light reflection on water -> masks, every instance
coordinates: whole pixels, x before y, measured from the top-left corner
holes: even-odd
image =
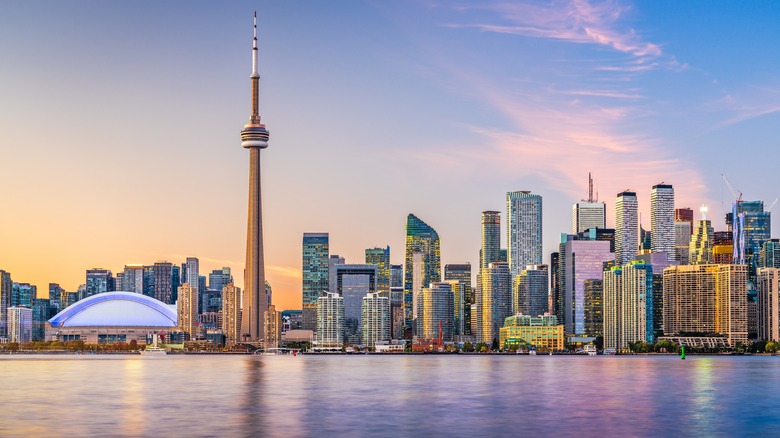
[[[222,355],[151,358],[136,356],[0,356],[0,435],[129,436],[497,436],[543,434],[591,436],[749,435],[775,434],[780,416],[780,359],[771,357],[690,357],[684,361],[675,357],[445,356],[233,356]]]

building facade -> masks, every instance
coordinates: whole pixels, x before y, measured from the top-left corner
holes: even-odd
[[[316,310],[317,314],[317,346],[321,348],[341,348],[345,342],[344,332],[345,324],[345,318],[344,299],[336,293],[325,292],[317,300]]]
[[[237,287],[231,282],[223,287],[222,292],[223,307],[222,308],[222,330],[226,337],[226,344],[229,346],[242,341],[241,332],[241,319],[242,315],[241,308],[241,289]]]
[[[507,230],[508,260],[510,270],[513,275],[517,275],[528,265],[537,265],[542,264],[542,218],[542,197],[527,191],[507,192],[506,198],[507,216]]]
[[[651,250],[655,253],[666,253],[670,261],[675,259],[675,247],[676,243],[675,224],[674,218],[675,214],[674,202],[675,203],[674,189],[672,185],[662,183],[653,186],[651,193]]]
[[[758,339],[777,342],[780,341],[780,269],[772,267],[768,268],[759,268],[757,274],[757,331]]]
[[[409,214],[407,218],[406,232],[406,246],[404,276],[404,303],[405,325],[405,337],[411,340],[414,323],[414,315],[417,309],[415,297],[419,295],[419,289],[432,283],[441,281],[441,259],[440,240],[437,232],[431,227],[413,214]],[[415,266],[418,277],[415,282]]]
[[[198,301],[197,289],[188,283],[184,283],[179,288],[178,293],[177,310],[179,329],[188,334],[190,340],[195,340],[197,331],[198,319]]]
[[[498,340],[499,330],[505,319],[512,314],[512,278],[508,262],[494,262],[481,272],[481,289],[477,296],[476,304],[477,312],[477,342],[484,342],[488,344]]]
[[[377,293],[371,293],[363,297],[362,302],[362,343],[369,347],[375,346],[377,342],[390,341],[390,303],[388,298]]]
[[[616,203],[615,250],[615,264],[622,266],[634,259],[638,252],[638,204],[636,192],[625,191],[617,194]]]
[[[23,343],[31,342],[33,338],[33,310],[28,307],[22,307],[12,306],[7,309],[8,319],[8,342]]]
[[[490,263],[500,261],[500,254],[501,250],[500,239],[500,212],[496,211],[483,211],[481,222],[482,227],[481,238],[480,263],[480,269],[488,268]]]
[[[365,264],[372,264],[377,266],[377,275],[376,279],[377,285],[377,291],[385,294],[385,296],[389,296],[390,284],[390,247],[388,246],[385,248],[379,248],[379,247],[367,249],[365,251]]]
[[[549,269],[547,265],[529,265],[513,278],[513,286],[512,313],[536,316],[544,314],[548,312]]]
[[[318,320],[316,306],[322,293],[329,290],[329,233],[304,233],[302,245],[302,291],[303,329],[316,331],[316,324]]]
[[[523,315],[519,314],[505,318],[504,325],[500,328],[499,337],[499,349],[506,350],[512,346],[519,347],[528,345],[548,351],[558,351],[564,349],[564,330],[563,325],[558,324],[557,318],[553,315],[544,315],[536,317],[528,315]]]
[[[471,283],[471,263],[463,264],[446,264],[444,270],[444,280],[448,282],[457,282],[457,290],[454,284],[452,288],[455,296],[455,306],[454,310],[455,314],[455,335],[471,335],[471,306],[474,302],[474,296]]]
[[[427,287],[423,288],[418,305],[419,306],[417,324],[417,337],[425,339],[438,339],[441,331],[442,341],[445,342],[452,341],[454,332],[454,301],[452,289],[450,284],[445,282],[436,282]]]

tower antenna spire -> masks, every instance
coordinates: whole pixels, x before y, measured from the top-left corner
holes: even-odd
[[[589,191],[588,202],[590,203],[594,202],[593,193],[593,182],[591,174],[591,172],[589,172]]]
[[[253,62],[252,77],[259,77],[258,70],[258,52],[257,43],[257,15],[255,10],[254,13],[254,18],[253,41]]]

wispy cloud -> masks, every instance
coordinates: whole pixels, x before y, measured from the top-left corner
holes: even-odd
[[[763,87],[761,88],[756,87],[744,90],[737,93],[731,93],[716,101],[709,105],[711,110],[725,113],[725,119],[716,127],[720,129],[753,119],[775,113],[780,112],[780,89]]]
[[[268,265],[266,266],[266,270],[284,277],[299,279],[302,277],[301,269],[296,267]]]

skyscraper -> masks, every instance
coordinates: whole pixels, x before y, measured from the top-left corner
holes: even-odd
[[[186,267],[186,274],[183,283],[189,284],[192,289],[197,301],[196,308],[195,307],[196,316],[201,310],[201,293],[202,291],[200,287],[201,283],[199,271],[199,259],[195,257],[187,257],[185,265]]]
[[[496,211],[482,211],[482,231],[481,240],[480,263],[480,269],[487,268],[491,262],[499,262],[501,248],[500,243],[500,212]]]
[[[379,341],[386,341],[390,339],[390,308],[389,299],[377,293],[370,293],[362,298],[362,325],[361,330],[362,336],[362,343],[367,346],[372,347]]]
[[[458,283],[457,291],[453,286],[453,292],[455,292],[455,324],[454,335],[471,335],[471,306],[474,302],[471,281],[471,266],[468,262],[464,264],[446,264],[444,270],[444,280]]]
[[[413,319],[416,312],[413,285],[426,286],[431,283],[441,281],[441,257],[439,236],[435,230],[413,214],[407,216],[406,237],[404,292],[405,336],[410,339],[412,335]],[[414,254],[419,253],[419,260],[418,265],[420,278],[414,283]]]
[[[450,284],[445,282],[435,282],[422,289],[418,303],[417,335],[419,338],[430,339],[438,338],[440,327],[443,341],[452,341],[453,337],[453,324],[454,320],[453,316],[454,312],[453,306],[454,300]]]
[[[317,304],[315,307],[317,315],[317,346],[323,348],[341,348],[345,341],[344,334],[344,320],[345,316],[344,303],[344,299],[336,293],[324,292],[317,300]]]
[[[144,290],[144,266],[141,264],[133,264],[129,265],[125,265],[122,278],[122,291],[132,292],[136,293],[143,294]]]
[[[653,186],[651,193],[651,246],[652,252],[662,252],[668,255],[669,260],[675,260],[675,242],[676,238],[675,233],[674,217],[675,213],[674,204],[674,190],[672,185],[662,183]]]
[[[617,194],[616,205],[615,251],[615,264],[622,266],[634,259],[638,252],[638,204],[635,192],[625,191]]]
[[[37,297],[37,287],[28,283],[13,282],[11,289],[11,299],[10,306],[21,306],[31,308],[33,300]]]
[[[304,233],[302,248],[302,283],[303,329],[316,331],[317,317],[316,307],[318,298],[321,294],[329,289],[329,233]]]
[[[780,341],[780,269],[772,267],[767,268],[759,268],[757,275],[757,289],[758,293],[757,302],[757,334],[759,340]]]
[[[506,200],[507,208],[507,232],[508,260],[510,271],[513,276],[518,274],[528,265],[537,265],[542,263],[542,197],[527,191],[507,192]],[[498,332],[496,328],[496,337]]]
[[[394,288],[398,287],[403,289],[404,285],[403,265],[398,265],[390,264],[390,287]]]
[[[231,345],[241,341],[241,290],[232,283],[223,286],[222,292],[223,302],[222,315],[223,332],[226,337],[226,341],[227,345]]]
[[[675,259],[682,265],[689,264],[690,246],[692,231],[691,223],[687,221],[675,221]]]
[[[267,309],[267,301],[264,295],[266,282],[264,264],[261,189],[261,173],[260,150],[268,147],[269,133],[261,122],[259,111],[259,83],[256,14],[255,12],[253,47],[252,51],[251,96],[252,103],[249,121],[241,132],[242,147],[249,149],[250,157],[248,211],[246,257],[244,286],[242,326],[242,339],[249,341],[259,341],[264,339],[264,326],[263,319],[264,313]]]
[[[154,279],[153,282],[153,296],[154,298],[167,304],[172,304],[172,288],[173,268],[173,264],[168,262],[155,262],[152,269]]]
[[[233,278],[230,267],[224,267],[221,269],[212,270],[209,276],[208,286],[210,290],[221,291],[228,284],[233,283]]]
[[[500,327],[503,325],[505,318],[512,315],[512,277],[507,262],[492,262],[488,268],[482,270],[481,275],[482,284],[481,293],[477,294],[476,304],[478,325],[477,330],[477,341],[489,344],[498,339]]]
[[[679,208],[675,209],[675,222],[688,222],[690,226],[691,234],[694,227],[694,211],[690,208],[687,207],[683,208]]]
[[[586,334],[585,321],[585,280],[602,280],[604,263],[614,260],[614,254],[610,250],[610,245],[608,241],[591,240],[580,240],[571,235],[562,234],[559,258],[558,283],[561,305],[560,313],[563,317],[563,321],[558,321],[564,324],[566,335],[575,335]]]
[[[369,294],[377,292],[377,266],[366,264],[343,264],[335,265],[336,271],[336,292],[343,298],[344,312],[344,336],[350,343],[360,344],[360,337],[362,321],[362,299]]]
[[[512,314],[519,314],[535,316],[542,315],[548,311],[548,286],[549,270],[547,265],[529,265],[516,276],[514,277],[513,284]]]
[[[384,293],[389,299],[390,281],[390,249],[388,245],[386,248],[377,247],[368,249],[365,250],[365,264],[373,264],[377,266],[377,292]]]
[[[744,201],[738,200],[733,205],[732,213],[733,221],[733,263],[748,265],[748,280],[754,282],[762,245],[771,238],[771,213],[764,210],[764,201]]]
[[[331,254],[328,259],[328,266],[329,278],[328,287],[327,291],[333,292],[337,290],[336,279],[336,265],[345,264],[345,258],[335,254]]]
[[[196,329],[198,322],[198,299],[197,290],[188,283],[184,283],[179,287],[177,304],[178,318],[178,327],[183,331],[189,334],[189,340],[195,340],[196,336]]]
[[[29,307],[22,307],[12,306],[7,309],[8,315],[8,342],[23,343],[32,342],[32,316],[33,310]]]
[[[12,286],[12,281],[10,273],[2,270],[0,270],[0,338],[4,338],[8,336],[8,308],[13,306],[11,304]]]
[[[282,327],[281,318],[281,312],[277,311],[275,306],[269,304],[264,316],[264,320],[265,346],[266,350],[274,348],[278,348],[281,338],[281,331]]]
[[[614,349],[621,352],[629,351],[629,343],[641,341],[652,343],[654,334],[653,323],[652,287],[653,283],[652,265],[634,261],[622,267],[616,266],[603,273],[604,303],[603,317],[604,343],[605,349]]]
[[[588,198],[574,204],[572,210],[572,234],[577,234],[592,228],[597,228],[601,229],[606,228],[606,204],[603,202],[598,202],[597,197],[594,199],[593,190],[593,181],[589,172],[589,194]]]
[[[85,296],[79,298],[81,299],[105,292],[114,291],[116,287],[114,278],[110,270],[100,268],[86,269],[86,287]],[[117,285],[121,288],[122,284]]]
[[[667,336],[684,332],[719,333],[728,338],[728,343],[734,347],[738,341],[746,345],[748,338],[747,268],[743,265],[711,265],[672,266],[664,270],[663,290],[663,332]]]
[[[690,264],[708,264],[712,262],[712,248],[714,237],[714,230],[710,222],[706,217],[706,207],[702,207],[702,219],[698,222],[691,239],[690,244],[690,250],[688,259]]]

